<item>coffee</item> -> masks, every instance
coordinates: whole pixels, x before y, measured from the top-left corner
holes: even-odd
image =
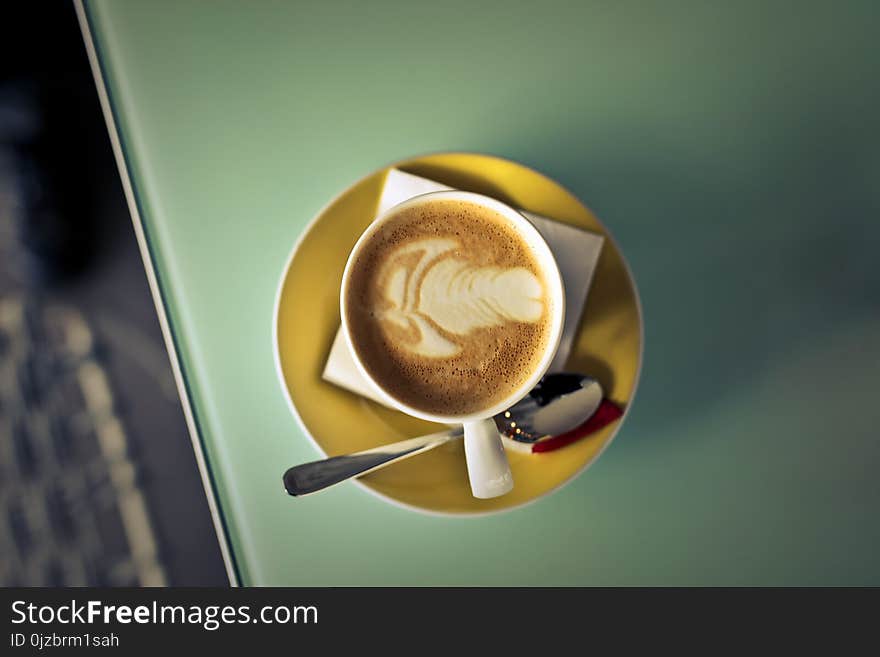
[[[375,381],[391,396],[422,413],[447,416],[464,416],[494,406],[520,388],[539,367],[547,349],[551,331],[552,303],[537,255],[509,219],[494,210],[469,201],[437,200],[404,208],[389,217],[366,239],[350,266],[347,288],[346,320],[355,354]]]

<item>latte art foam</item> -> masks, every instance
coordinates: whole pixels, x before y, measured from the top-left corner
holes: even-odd
[[[407,208],[387,220],[368,240],[353,263],[349,279],[347,318],[354,348],[373,378],[390,394],[407,405],[432,414],[461,415],[488,408],[520,387],[538,365],[547,346],[550,303],[537,259],[526,242],[504,216],[479,205],[462,201],[438,200],[428,204]]]
[[[390,255],[379,277],[384,283],[384,296],[391,308],[377,312],[378,319],[392,322],[405,329],[415,327],[421,338],[413,344],[403,343],[401,347],[424,357],[447,358],[460,354],[463,348],[455,338],[449,339],[440,331],[452,336],[464,336],[479,328],[489,328],[511,322],[538,322],[543,314],[543,288],[536,275],[524,267],[476,266],[468,260],[453,255],[461,246],[457,239],[442,238],[427,238],[402,247]],[[415,266],[407,267],[410,253],[420,254]]]

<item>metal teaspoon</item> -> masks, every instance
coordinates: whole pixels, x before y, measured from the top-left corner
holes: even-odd
[[[578,427],[591,417],[601,403],[603,392],[600,383],[589,376],[570,373],[546,374],[532,391],[508,410],[493,417],[500,433],[511,435],[519,429],[518,436],[534,442],[542,437],[564,433]],[[336,456],[291,467],[283,476],[284,487],[291,496],[302,496],[317,492],[351,478],[359,477],[405,459],[427,451],[462,436],[464,431],[459,427],[374,448],[351,454]]]

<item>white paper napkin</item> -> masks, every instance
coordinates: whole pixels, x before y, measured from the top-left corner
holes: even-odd
[[[525,211],[521,211],[536,227],[553,252],[561,272],[565,289],[566,317],[560,345],[549,371],[559,371],[563,369],[570,352],[604,240],[602,236]],[[360,395],[383,404],[370,385],[359,373],[341,332],[337,331],[323,374],[323,379]],[[377,212],[380,213],[412,197],[434,191],[447,190],[451,188],[431,180],[393,169],[387,175]]]

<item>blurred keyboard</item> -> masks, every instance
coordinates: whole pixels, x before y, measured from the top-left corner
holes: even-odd
[[[165,586],[167,576],[159,559],[157,541],[134,464],[130,457],[129,441],[106,371],[98,358],[93,332],[81,314],[71,307],[30,297],[0,296],[0,558],[0,586],[32,585],[59,586]]]

